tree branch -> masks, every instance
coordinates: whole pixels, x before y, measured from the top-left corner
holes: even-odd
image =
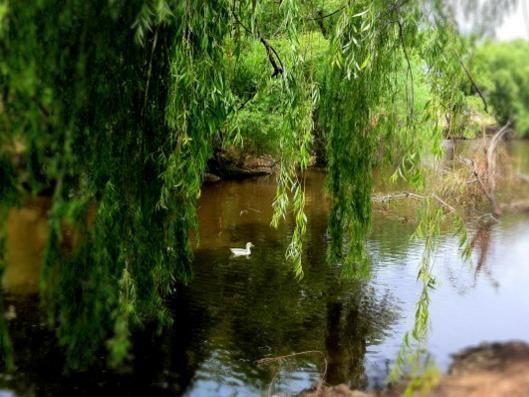
[[[155,50],[157,44],[158,36],[158,28],[157,26],[154,36],[151,49],[150,58],[148,66],[147,76],[144,96],[144,100],[143,107],[141,112],[143,118],[147,105],[149,88],[152,72],[152,67]]]
[[[265,48],[269,62],[270,62],[274,70],[272,77],[276,76],[283,73],[284,67],[281,59],[278,53],[272,45],[268,41],[263,35],[260,31],[257,35],[258,38]],[[242,22],[232,8],[232,14],[235,20],[239,25],[243,27],[246,32],[255,37],[255,33],[250,29],[242,23]]]
[[[413,72],[410,59],[407,51],[403,31],[403,27],[401,21],[397,19],[397,23],[399,28],[399,34],[403,51],[407,65],[407,76],[409,76],[411,81],[410,80],[411,102],[408,96],[408,88],[406,85],[406,94],[408,102],[409,110],[410,121],[413,122],[414,108],[414,81]]]
[[[324,19],[328,17],[332,16],[338,13],[344,9],[345,9],[347,5],[344,5],[338,9],[328,14],[324,15],[320,15],[316,17],[306,18],[306,20],[319,20]]]
[[[283,64],[277,52],[264,37],[261,33],[260,36],[260,40],[261,42],[264,46],[266,50],[268,58],[270,62],[274,69],[272,76],[273,77],[283,73]],[[277,65],[276,58],[279,63],[279,66],[278,63]],[[275,54],[275,59],[274,57]]]
[[[470,161],[473,173],[486,197],[490,202],[493,209],[493,215],[497,216],[501,215],[501,207],[496,200],[495,191],[495,166],[496,162],[495,155],[495,151],[498,143],[505,133],[506,133],[511,123],[510,121],[495,134],[485,152],[486,156],[485,161],[485,171],[480,172],[475,161],[471,160]],[[484,181],[483,175],[485,179]]]
[[[459,59],[459,62],[466,74],[473,87],[477,92],[481,99],[484,106],[484,110],[487,114],[488,112],[488,105],[483,93],[482,92],[476,83],[471,74],[461,59]]]
[[[431,194],[430,196],[426,196],[406,191],[402,191],[404,192],[390,193],[385,195],[375,194],[371,196],[372,201],[377,202],[387,202],[400,199],[412,199],[420,201],[424,200],[430,197],[435,200],[450,213],[455,213],[456,209],[438,196],[437,194]]]

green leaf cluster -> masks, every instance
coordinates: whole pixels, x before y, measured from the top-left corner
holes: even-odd
[[[512,120],[517,136],[529,136],[529,42],[522,40],[504,43],[486,42],[478,45],[472,60],[472,67],[475,73],[479,78],[479,83],[493,109],[494,114],[499,124],[503,125]]]

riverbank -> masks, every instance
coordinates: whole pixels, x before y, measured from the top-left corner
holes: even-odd
[[[214,155],[208,160],[204,182],[209,183],[225,180],[237,180],[274,174],[278,170],[279,159],[272,154],[264,152],[257,152],[244,148],[230,147],[228,148],[216,148]],[[444,139],[442,144],[444,152],[443,158],[447,160],[454,160],[461,147],[465,147],[466,155],[471,157],[482,152],[482,146],[500,130],[500,126],[489,124],[482,124],[482,134],[477,134],[473,137],[463,136],[454,136]],[[502,137],[503,145],[511,146],[517,143],[524,143],[529,141],[529,137],[518,137],[512,129],[507,129]],[[317,170],[326,170],[326,162],[324,149],[319,148],[313,155],[311,168]]]
[[[225,150],[217,149],[214,156],[207,162],[207,171],[205,175],[204,182],[208,183],[217,182],[221,180],[227,180],[251,178],[251,177],[271,175],[275,172],[278,161],[268,154],[261,154],[247,153],[243,151],[233,150]]]
[[[483,344],[476,347],[468,348],[453,356],[454,360],[447,374],[441,376],[438,383],[428,392],[424,393],[416,392],[412,396],[445,397],[529,397],[529,344],[523,342],[511,341],[513,342]],[[298,397],[400,397],[405,389],[405,385],[381,392],[369,393],[349,389],[346,385],[316,387],[301,393]]]

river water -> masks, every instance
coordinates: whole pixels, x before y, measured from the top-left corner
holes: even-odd
[[[293,223],[288,218],[276,231],[269,226],[275,185],[273,177],[205,185],[199,205],[200,241],[196,243],[193,281],[186,287],[180,288],[170,303],[175,319],[174,325],[161,336],[147,330],[134,337],[134,362],[124,373],[109,372],[103,365],[82,374],[65,374],[54,337],[44,324],[45,317],[37,302],[38,268],[47,231],[44,203],[38,200],[10,213],[8,228],[8,262],[3,281],[5,307],[9,318],[9,329],[14,344],[17,372],[0,376],[0,396],[92,396],[97,393],[137,396],[231,396],[292,395],[318,381],[325,367],[322,354],[327,358],[326,381],[332,384],[345,383],[357,388],[376,388],[382,386],[406,332],[413,327],[415,307],[421,288],[416,276],[423,249],[422,241],[409,239],[415,228],[412,207],[404,203],[397,212],[385,207],[376,209],[368,245],[372,261],[371,279],[364,281],[343,280],[336,266],[328,262],[326,234],[328,207],[324,192],[325,173],[311,172],[307,180],[307,205],[308,227],[303,258],[305,276],[300,282],[295,279],[284,256]],[[447,232],[439,238],[434,268],[437,284],[431,295],[428,354],[443,371],[450,364],[450,355],[465,347],[486,341],[529,340],[529,215],[506,216],[497,223],[469,222],[474,248],[472,260],[467,263],[460,258],[457,239]],[[529,173],[529,143],[517,141],[510,149],[522,170]],[[228,247],[243,247],[248,240],[256,246],[249,258],[231,258]],[[256,365],[256,359],[313,351],[267,365]],[[389,189],[383,181],[376,181],[376,190]]]

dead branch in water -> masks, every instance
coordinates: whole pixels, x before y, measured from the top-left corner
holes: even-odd
[[[432,198],[441,204],[448,212],[452,213],[456,212],[455,208],[442,199],[435,193],[427,196],[414,193],[406,191],[402,191],[404,192],[390,193],[383,195],[376,194],[371,196],[374,202],[387,202],[400,199],[406,199],[408,198],[421,201],[430,198]]]
[[[471,160],[472,167],[473,169],[473,173],[476,178],[477,182],[479,183],[480,187],[484,194],[490,202],[492,206],[494,215],[500,215],[501,211],[499,210],[495,195],[493,191],[489,190],[486,180],[483,179],[483,175],[479,170],[477,166],[475,161]]]
[[[513,163],[505,151],[500,149],[502,140],[509,129],[511,123],[509,122],[481,144],[479,149],[473,152],[471,159],[459,156],[454,159],[460,164],[451,163],[450,167],[443,168],[433,177],[438,178],[430,187],[432,189],[421,194],[404,191],[374,194],[370,197],[373,203],[387,203],[395,200],[410,199],[418,201],[431,200],[437,202],[445,212],[452,214],[469,214],[465,210],[477,209],[476,205],[482,203],[489,203],[489,215],[496,220],[503,212],[529,212],[529,200],[526,199],[523,183],[529,183],[529,175],[514,170]],[[500,202],[496,194],[501,190],[509,195],[501,195],[506,202]]]
[[[485,159],[485,166],[482,171],[474,160],[470,160],[473,169],[473,173],[480,186],[482,191],[490,202],[493,210],[493,214],[497,216],[501,215],[502,210],[496,199],[496,151],[497,146],[500,141],[508,130],[511,123],[509,120],[493,137],[486,150],[485,151],[486,156]]]
[[[520,172],[517,173],[518,178],[527,183],[529,183],[529,176]]]
[[[299,356],[315,354],[321,355],[323,359],[324,365],[323,370],[320,374],[320,381],[317,386],[317,391],[318,393],[323,385],[324,385],[326,376],[327,375],[328,365],[327,359],[325,355],[322,351],[315,350],[308,351],[298,352],[286,355],[271,357],[267,357],[260,359],[256,361],[257,365],[265,365],[278,364],[280,367],[285,364],[288,360]],[[271,395],[271,388],[277,376],[277,372],[273,378],[269,386],[268,395]]]
[[[501,207],[502,211],[513,212],[529,212],[529,200],[520,200],[509,203],[506,203],[501,205]]]
[[[508,129],[512,121],[508,121],[493,137],[487,149],[487,161],[488,175],[491,180],[488,182],[491,184],[492,190],[495,190],[495,183],[496,161],[496,155],[495,157],[496,148],[498,144],[508,130]]]

